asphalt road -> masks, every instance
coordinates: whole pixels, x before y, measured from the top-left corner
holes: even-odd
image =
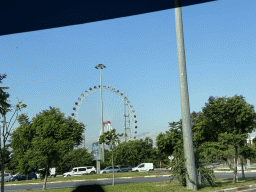
[[[91,184],[106,185],[110,185],[112,184],[112,180],[102,180],[100,181],[91,181],[75,182],[55,183],[47,183],[47,184],[46,188],[49,189],[57,188],[76,187],[79,185],[87,185]],[[154,177],[150,178],[143,178],[123,179],[115,179],[115,184],[135,183],[140,182],[152,182],[163,181],[167,181],[171,178],[167,177]],[[40,182],[40,184],[35,184],[19,185],[9,186],[5,186],[5,192],[22,191],[26,190],[24,189],[41,190],[43,186]],[[231,173],[215,173],[215,177],[218,178],[233,178],[233,174]],[[245,173],[245,177],[256,177],[256,172],[252,172],[254,173]],[[238,177],[238,179],[242,177],[242,176],[239,172]]]

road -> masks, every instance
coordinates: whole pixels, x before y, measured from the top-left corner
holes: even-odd
[[[112,180],[102,180],[100,181],[91,181],[75,182],[55,183],[47,183],[47,184],[46,188],[49,189],[57,188],[76,187],[79,185],[87,185],[91,184],[106,185],[110,185],[112,184]],[[115,179],[115,184],[135,183],[140,182],[152,182],[163,181],[167,181],[171,178],[167,177],[154,177],[150,178],[143,178],[123,179]],[[5,186],[5,192],[22,191],[26,190],[24,189],[41,190],[43,186],[40,182],[40,184],[33,184],[21,185],[9,186]],[[215,177],[218,178],[233,178],[233,174],[231,173],[215,173]],[[256,172],[251,172],[253,173],[245,173],[245,177],[256,177]],[[242,177],[242,176],[239,172],[238,177],[238,179]]]

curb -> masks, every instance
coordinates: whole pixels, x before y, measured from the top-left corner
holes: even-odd
[[[212,192],[228,192],[241,191],[245,191],[247,189],[254,189],[255,188],[256,190],[256,184],[252,185],[251,185],[239,187],[234,188],[224,189],[216,191],[209,191]]]
[[[72,182],[76,182],[91,181],[98,181],[107,180],[111,180],[114,178],[101,178],[99,179],[93,179],[77,180],[71,180],[61,181],[51,182],[47,182],[47,184],[54,183],[59,183]],[[121,177],[115,178],[115,180],[118,179],[125,179],[140,178],[156,177],[167,177],[171,175],[153,175],[151,176],[146,176],[130,177]],[[42,183],[30,183],[14,184],[5,184],[5,186],[9,186],[22,185],[31,185],[38,184],[42,184],[45,182],[40,182]]]

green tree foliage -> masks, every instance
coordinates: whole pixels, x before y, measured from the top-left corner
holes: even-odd
[[[167,155],[163,153],[157,148],[152,148],[150,157],[149,158],[144,160],[143,162],[148,162],[153,163],[155,168],[160,168],[158,167],[164,168],[169,167],[170,161],[168,158],[168,155]]]
[[[105,162],[104,160],[104,163],[102,159],[100,162],[101,169],[103,169],[112,165],[112,151],[110,150],[104,149]],[[114,162],[116,162],[115,159],[116,159],[115,156],[116,153],[114,153]]]
[[[30,125],[31,123],[29,120],[29,119],[27,114],[25,114],[21,113],[23,114],[19,115],[17,119],[19,123],[21,126]]]
[[[182,126],[182,121],[180,118],[180,121],[176,122],[169,123],[170,130],[165,133],[160,133],[157,138],[157,146],[159,150],[167,155],[172,155],[174,159],[171,162],[170,166],[172,167],[171,171],[173,178],[177,178],[181,186],[186,186],[186,176],[189,177],[185,164],[184,149],[183,137]],[[206,143],[204,146],[203,144],[204,138],[198,136],[195,131],[197,130],[192,129],[194,146],[199,146],[194,148],[195,160],[196,166],[202,175],[204,177],[205,177],[209,184],[212,185],[214,184],[214,176],[212,168],[206,168],[204,167],[210,164],[210,157],[213,155],[208,154],[208,156],[201,155],[208,152],[207,151]],[[195,112],[190,115],[195,118]],[[210,147],[210,142],[208,144]],[[194,122],[193,120],[192,126]]]
[[[4,158],[4,163],[5,167],[9,168],[8,167],[10,163],[11,157],[11,152],[8,150],[9,146],[10,145],[6,145],[5,147],[5,151],[3,147],[1,150],[0,156],[2,159],[2,154]],[[2,162],[0,162],[0,165],[2,165]]]
[[[94,163],[92,159],[93,158],[91,153],[88,153],[87,149],[83,148],[79,149],[75,149],[71,151],[67,154],[65,155],[63,159],[62,166],[65,167],[65,170],[69,170],[74,167],[85,166],[92,166],[93,162]]]
[[[4,156],[8,154],[6,146],[6,143],[8,138],[11,134],[11,130],[13,126],[13,125],[17,119],[18,118],[15,118],[13,123],[11,127],[10,128],[10,123],[11,123],[13,118],[15,114],[16,113],[18,117],[18,111],[21,111],[22,108],[26,108],[26,105],[24,104],[21,105],[22,101],[19,101],[19,104],[16,105],[14,113],[11,118],[8,125],[6,118],[6,114],[11,111],[12,111],[11,107],[13,107],[12,105],[8,103],[11,100],[6,100],[10,97],[9,93],[4,92],[3,90],[5,89],[9,89],[9,87],[0,87],[0,114],[1,114],[0,118],[3,117],[3,120],[1,121],[2,125],[3,123],[2,130],[0,130],[0,149],[2,148],[1,145],[1,140],[3,136],[3,149],[5,149],[6,150],[1,150],[1,179],[2,177],[1,184],[1,191],[4,192],[4,179],[5,161],[6,157]],[[4,75],[0,75],[0,83],[2,83],[1,80],[5,78],[6,78],[7,75],[5,73]]]
[[[19,171],[16,166],[17,166],[18,162],[18,158],[15,158],[15,154],[11,154],[10,157],[10,159],[6,166],[9,171],[10,169],[10,171],[12,175],[18,173]]]
[[[233,183],[237,182],[236,181],[237,167],[237,161],[239,153],[238,152],[239,148],[242,148],[245,144],[245,140],[251,132],[255,129],[256,125],[256,114],[254,110],[254,106],[247,103],[242,95],[236,95],[228,99],[225,97],[215,98],[211,96],[208,101],[209,101],[203,109],[205,126],[202,136],[208,136],[211,140],[220,142],[223,145],[232,145],[235,150],[235,166],[234,172]]]
[[[120,165],[130,165],[135,167],[136,166],[141,163],[148,162],[152,162],[152,160],[156,158],[157,154],[157,150],[153,148],[153,140],[147,137],[148,138],[137,140],[130,140],[127,142],[123,142],[118,145],[115,150],[116,151],[115,156],[116,163]]]
[[[23,124],[25,121],[29,122],[27,116],[23,114],[24,120],[20,119],[21,125],[13,132],[12,137],[11,147],[13,148],[14,156],[18,160],[18,164],[16,166],[17,170],[25,174],[29,174],[31,172],[35,172],[39,169],[45,169],[45,174],[43,190],[46,188],[47,177],[50,167],[56,167],[61,159],[64,155],[69,153],[74,147],[80,145],[82,141],[82,133],[86,126],[82,123],[80,123],[70,117],[68,118],[64,117],[64,114],[60,112],[58,108],[54,108],[50,107],[51,110],[45,110],[36,117],[33,118],[32,122]]]
[[[12,105],[8,103],[7,99],[9,96],[9,94],[3,90],[8,89],[10,88],[8,87],[0,87],[0,113],[3,117],[4,113],[6,113],[6,109],[9,109],[11,106]],[[2,80],[8,76],[6,74],[2,75],[0,73],[0,84],[2,84]]]
[[[193,121],[193,125],[192,129],[196,135],[194,135],[194,145],[197,150],[202,147],[209,150],[204,150],[204,153],[198,153],[205,157],[208,156],[209,158],[215,156],[216,158],[220,156],[227,160],[232,157],[237,159],[239,155],[243,155],[244,159],[252,155],[253,155],[253,151],[247,149],[245,140],[248,135],[248,126],[251,131],[254,126],[253,120],[254,112],[253,105],[250,105],[245,102],[242,96],[237,97],[237,95],[232,98],[215,98],[211,96],[209,99],[209,103],[206,103],[206,107],[203,109],[204,113],[197,113],[197,118],[192,114]],[[222,129],[228,127],[229,123],[226,122],[232,122],[232,118],[237,122],[236,127],[242,125],[242,129],[237,128],[235,129]],[[230,151],[232,147],[234,150],[234,155],[230,155]],[[228,163],[231,169],[231,164],[229,161]],[[229,127],[234,126],[231,123]],[[240,120],[236,120],[237,116]],[[242,124],[241,119],[243,119]]]
[[[113,180],[112,185],[114,185],[114,156],[113,154],[115,146],[120,143],[120,137],[124,135],[122,134],[116,134],[116,130],[114,128],[113,130],[105,132],[104,134],[100,136],[99,143],[100,144],[104,143],[108,145],[108,147],[109,145],[112,152],[112,159],[113,175]]]

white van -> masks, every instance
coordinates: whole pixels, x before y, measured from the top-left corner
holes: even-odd
[[[63,174],[64,177],[73,176],[78,176],[90,174],[95,174],[96,172],[96,170],[94,166],[88,166],[86,167],[76,167],[71,169],[70,171]]]
[[[56,177],[56,168],[51,168],[49,169],[50,173],[50,177],[49,175],[50,178]],[[40,173],[36,173],[37,179],[40,179],[41,175]],[[40,172],[45,169],[39,169],[38,172]]]
[[[151,171],[153,171],[154,170],[153,165],[153,163],[143,163],[141,164],[136,167],[132,168],[132,171],[135,172]]]

